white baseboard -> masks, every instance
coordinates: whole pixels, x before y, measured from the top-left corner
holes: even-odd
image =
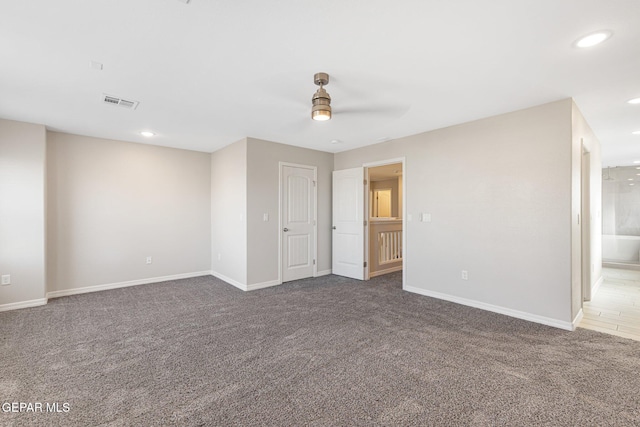
[[[196,277],[211,275],[211,271],[204,271],[200,272],[187,273],[151,278],[128,281],[108,284],[96,285],[86,287],[47,292],[47,298],[55,298],[73,295],[100,291],[120,288],[161,282]]]
[[[593,287],[592,286],[591,293],[591,300],[596,295],[599,290],[601,285],[602,285],[604,278],[604,277],[602,274],[599,279],[598,279]]]
[[[253,284],[251,284],[246,286],[246,290],[249,291],[275,286],[282,284],[282,282],[278,280],[273,280],[271,281],[264,282]]]
[[[221,274],[211,270],[210,274],[215,277],[235,287],[244,291],[248,291],[247,285],[241,283],[224,275]]]
[[[572,329],[570,330],[574,331],[582,319],[584,315],[582,308],[581,308],[578,313],[574,319],[572,323]]]
[[[315,276],[313,277],[319,277],[332,274],[332,270],[330,269],[327,270],[317,271]]]
[[[386,269],[380,270],[374,272],[370,272],[370,278],[398,271],[401,271],[403,268],[401,264],[400,266],[398,266]]]
[[[38,299],[18,302],[5,304],[0,305],[0,312],[20,309],[41,306],[47,304],[48,300],[47,298]]]
[[[402,290],[422,295],[452,302],[500,314],[550,326],[571,331],[575,329],[571,322],[563,321],[507,308],[460,297],[450,295],[410,286],[404,285]]]

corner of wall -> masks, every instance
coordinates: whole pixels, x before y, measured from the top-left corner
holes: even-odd
[[[0,203],[0,274],[11,276],[11,285],[0,287],[0,310],[6,310],[46,304],[46,128],[42,125],[0,119],[0,187],[0,195],[11,203]]]
[[[247,150],[248,138],[243,138],[221,149],[211,153],[211,269],[213,275],[241,289],[246,288],[247,280]]]

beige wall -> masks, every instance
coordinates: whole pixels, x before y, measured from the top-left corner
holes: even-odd
[[[45,181],[46,139],[44,126],[0,119],[0,275],[11,275],[11,285],[0,287],[0,310],[11,308],[11,304],[33,305],[45,303],[46,284],[45,263],[45,226],[46,210],[45,200],[46,194]]]
[[[43,126],[0,120],[0,274],[11,274],[13,285],[0,288],[0,305],[43,300],[46,291],[57,292],[94,286],[209,271],[242,288],[278,281],[278,222],[279,162],[318,166],[318,272],[328,272],[331,267],[331,171],[405,156],[406,160],[403,178],[406,182],[407,227],[405,289],[452,300],[563,327],[574,319],[581,306],[580,231],[576,216],[580,211],[580,163],[582,144],[591,152],[591,221],[593,273],[593,286],[601,276],[600,146],[572,100],[562,101],[336,154],[327,153],[250,138],[246,138],[211,154],[50,132],[46,133]],[[418,222],[422,212],[432,214],[432,223]],[[461,270],[468,270],[468,281],[460,280]],[[146,265],[145,256],[153,256],[153,264]]]
[[[58,292],[92,286],[210,271],[210,155],[205,153],[52,132],[48,132],[48,189],[49,193],[48,236],[48,292]],[[152,256],[152,264],[146,265],[146,256]]]
[[[247,281],[247,140],[243,139],[211,154],[211,267],[213,274],[239,287],[246,287]]]
[[[562,327],[569,327],[571,320],[571,254],[572,178],[571,123],[572,101],[568,99],[545,105],[336,154],[335,170],[361,166],[365,163],[405,156],[406,208],[413,221],[407,221],[405,288],[418,292],[499,311]],[[432,214],[432,222],[418,222],[420,212]],[[467,270],[469,279],[461,280],[461,270]]]
[[[582,306],[581,271],[581,228],[577,221],[577,215],[581,209],[581,180],[580,173],[581,159],[584,149],[590,153],[590,165],[589,170],[581,172],[588,174],[590,191],[589,197],[590,241],[591,264],[585,267],[591,270],[591,288],[595,287],[602,277],[602,168],[600,144],[575,103],[572,103],[572,153],[573,157],[572,190],[572,246],[573,250],[572,263],[572,303],[571,307],[573,319],[577,316]]]
[[[279,161],[317,167],[318,175],[317,192],[318,196],[318,215],[317,220],[318,248],[317,269],[319,273],[326,272],[331,269],[331,193],[333,162],[333,154],[256,139],[248,138],[247,160],[248,200],[247,210],[248,242],[248,285],[278,281],[278,266],[279,208]],[[269,221],[263,221],[263,213],[269,214]]]

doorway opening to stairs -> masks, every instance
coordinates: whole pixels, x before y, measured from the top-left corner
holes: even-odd
[[[367,235],[368,245],[368,258],[367,262],[370,278],[402,270],[403,265],[403,194],[402,190],[403,184],[403,176],[402,163],[393,163],[385,165],[371,167],[367,168],[368,178],[368,231]]]

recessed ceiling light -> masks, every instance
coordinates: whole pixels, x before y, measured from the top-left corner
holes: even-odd
[[[635,164],[640,164],[640,160],[636,160],[632,162]]]
[[[331,139],[331,144],[338,144],[342,143],[342,141],[338,139],[333,139],[332,141]]]
[[[640,130],[636,131],[633,131],[632,134],[635,135],[640,135]]]
[[[632,104],[640,104],[640,98],[633,98],[635,99],[631,99],[627,101],[627,103]]]
[[[633,183],[628,184],[631,186],[632,186],[635,184]]]
[[[155,134],[153,132],[147,131],[141,131],[140,134],[145,137],[153,137]]]
[[[628,181],[632,181],[635,179],[632,178],[628,178]]]
[[[582,37],[575,41],[574,45],[579,48],[585,48],[594,46],[600,44],[608,39],[612,36],[612,32],[608,30],[601,30]]]

